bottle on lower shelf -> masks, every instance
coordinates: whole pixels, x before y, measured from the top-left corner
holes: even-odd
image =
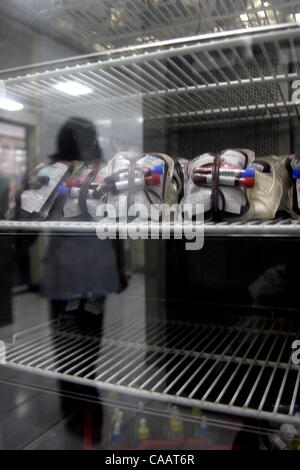
[[[288,450],[300,450],[300,433],[298,429],[294,425],[290,424],[282,424],[280,428],[279,434],[278,438],[285,443]]]
[[[169,422],[169,429],[168,438],[171,440],[183,439],[183,422],[179,415],[179,411],[177,406],[173,406],[171,412],[171,414]]]
[[[114,424],[114,425],[110,441],[110,449],[117,450],[122,448],[122,442],[121,423],[118,421],[117,420]]]
[[[118,409],[115,409],[115,411],[112,426],[112,430],[110,438],[110,448],[115,450],[120,449],[124,447],[123,428],[123,412]]]
[[[141,418],[137,436],[137,440],[138,446],[142,444],[146,441],[150,440],[150,430],[147,424],[147,422],[145,418]]]

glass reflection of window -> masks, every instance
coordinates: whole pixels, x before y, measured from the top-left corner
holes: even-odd
[[[26,170],[26,162],[27,158],[26,149],[26,129],[21,126],[12,125],[4,122],[0,122],[0,175],[6,177],[16,177],[24,174]]]

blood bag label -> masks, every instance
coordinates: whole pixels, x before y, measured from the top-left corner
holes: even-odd
[[[23,210],[32,213],[41,211],[44,205],[54,191],[61,180],[68,171],[68,166],[61,163],[56,163],[47,168],[42,170],[43,171],[40,175],[49,177],[49,184],[43,186],[38,190],[28,190],[23,192],[21,196],[21,206]]]

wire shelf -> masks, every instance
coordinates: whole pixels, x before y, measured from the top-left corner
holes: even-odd
[[[47,0],[28,0],[24,2],[20,0],[11,0],[8,5],[2,7],[4,11],[49,34],[81,50],[90,51],[94,50],[98,51],[106,48],[119,47],[125,44],[135,44],[157,40],[162,40],[184,36],[259,26],[274,25],[280,23],[299,21],[299,3],[295,0],[274,0],[270,1],[258,0],[129,0],[114,1],[94,0],[58,0],[51,2]]]
[[[8,95],[22,102],[29,109],[46,111],[64,117],[74,116],[80,107],[82,117],[99,122],[111,118],[114,122],[132,119],[143,120],[146,131],[154,131],[162,124],[167,127],[189,125],[199,121],[202,126],[243,120],[284,119],[299,115],[298,105],[292,100],[292,82],[300,77],[299,59],[300,27],[289,25],[223,33],[163,42],[117,50],[101,54],[96,62],[68,66],[61,69],[38,71],[27,75],[8,78],[2,82]],[[83,96],[69,96],[56,89],[59,84],[74,81],[90,88],[91,93]]]
[[[283,319],[270,319],[259,317],[223,317],[202,321],[183,322],[176,317],[167,323],[156,318],[147,318],[148,325],[146,337],[143,333],[145,326],[144,319],[127,315],[112,317],[104,330],[96,333],[94,329],[80,326],[75,321],[63,320],[52,325],[51,330],[30,331],[16,339],[13,345],[7,348],[5,362],[8,366],[74,382],[89,384],[104,390],[122,392],[141,397],[235,415],[278,422],[300,423],[299,417],[294,415],[300,400],[299,392],[300,368],[292,364],[292,345],[299,331],[299,321]]]
[[[236,222],[207,222],[201,225],[189,224],[183,225],[182,234],[191,237],[198,230],[197,234],[203,234],[209,237],[230,236],[253,237],[259,236],[268,237],[300,237],[300,220],[281,218],[272,220],[262,221]],[[88,234],[95,235],[99,226],[98,222],[79,222],[47,221],[34,222],[16,221],[0,221],[0,234],[22,234],[39,232],[41,234]],[[173,223],[164,226],[161,224],[152,224],[152,228],[149,224],[131,222],[131,229],[135,228],[135,233],[139,232],[142,234],[148,233],[149,238],[153,232],[160,234],[161,239],[168,230],[172,238],[175,233],[175,228]],[[117,223],[109,223],[107,226],[107,232],[108,236],[118,234],[121,226]],[[122,233],[124,232],[122,227]]]

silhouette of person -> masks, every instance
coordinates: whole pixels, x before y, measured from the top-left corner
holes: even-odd
[[[52,318],[71,310],[77,310],[78,315],[82,318],[101,319],[106,295],[111,292],[118,292],[126,286],[126,279],[122,249],[120,242],[113,243],[109,240],[99,241],[96,236],[77,236],[73,234],[70,236],[51,237],[45,259],[43,292],[51,301],[51,310]],[[60,162],[71,164],[75,161],[91,165],[101,165],[102,157],[95,127],[91,122],[80,118],[71,118],[63,125],[58,134],[57,143],[57,152],[50,157],[51,163]]]

